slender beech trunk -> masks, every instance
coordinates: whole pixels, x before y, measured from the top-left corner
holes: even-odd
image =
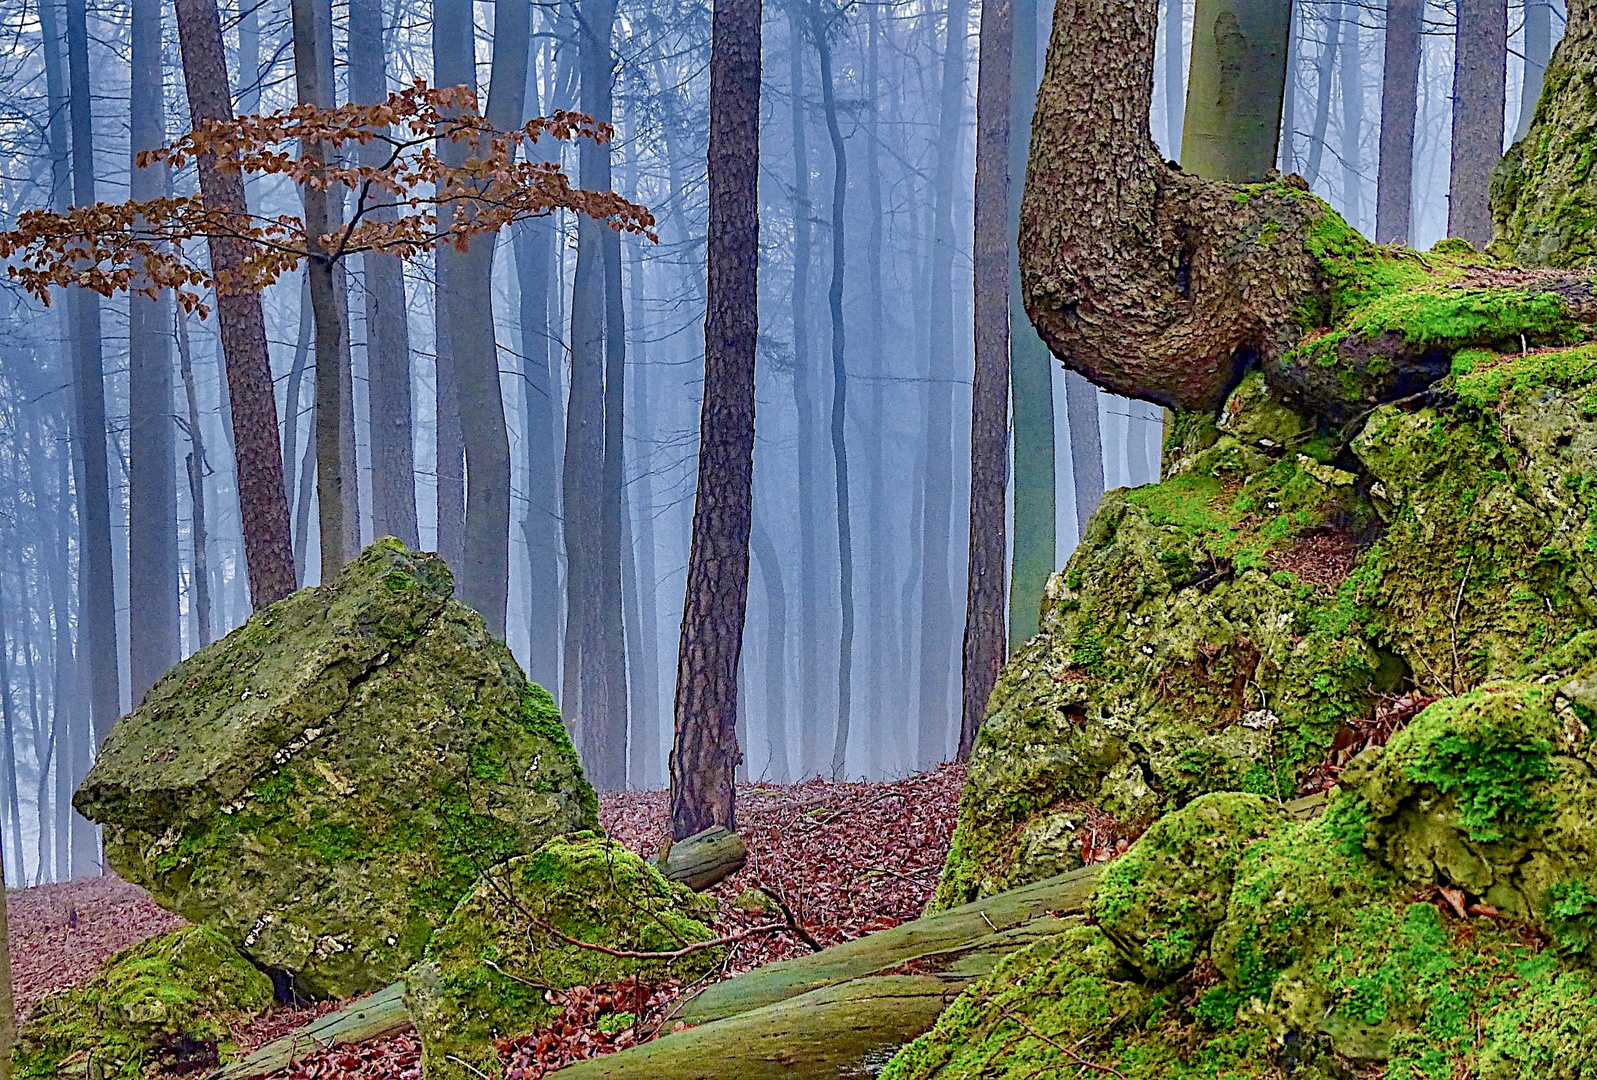
[[[0,1080],[12,1080],[12,1052],[17,1042],[16,1013],[13,991],[8,915],[4,883],[0,881]],[[0,867],[4,861],[3,840],[0,840]]]
[[[6,627],[3,580],[0,580],[0,730],[3,740],[3,760],[0,765],[5,770],[6,808],[9,815],[12,837],[11,849],[16,865],[16,874],[13,879],[20,887],[26,885],[26,878],[21,821],[19,783],[20,775],[17,768],[16,735],[17,715],[12,687],[12,639],[8,638]],[[3,855],[0,855],[0,872],[4,866]],[[8,560],[15,563],[15,557]]]
[[[1297,107],[1297,76],[1302,60],[1303,30],[1301,18],[1294,18],[1290,28],[1286,71],[1283,86],[1282,118],[1278,157],[1280,171],[1285,175],[1298,172],[1298,164],[1295,141],[1295,127]]]
[[[1524,60],[1520,113],[1515,136],[1516,140],[1523,139],[1528,132],[1541,92],[1552,47],[1552,0],[1525,0],[1523,48]]]
[[[394,536],[412,548],[419,548],[412,421],[410,338],[402,261],[394,256],[368,253],[362,256],[371,434],[372,522],[375,536]],[[348,51],[350,99],[360,104],[385,101],[388,91],[383,0],[351,0],[349,11],[349,38],[360,45]],[[356,151],[362,164],[375,167],[381,164],[385,153],[379,143],[371,141]],[[377,223],[395,220],[396,210],[386,206],[373,209],[368,216]]]
[[[1004,580],[1009,417],[1008,413],[1009,363],[1008,301],[1009,265],[1015,261],[1010,240],[1008,201],[1013,10],[1009,0],[983,0],[980,17],[973,258],[975,364],[972,397],[971,446],[971,482],[966,620],[963,643],[961,724],[957,758],[967,761],[1005,654]]]
[[[165,292],[158,299],[133,293],[129,300],[129,621],[131,690],[135,702],[180,656],[178,593],[178,557],[172,367],[170,350],[171,300]],[[159,148],[165,142],[161,0],[134,0],[131,11],[132,66],[130,101],[131,153]],[[140,201],[165,195],[166,179],[163,166],[140,168],[133,162],[129,196]]]
[[[1363,222],[1363,182],[1359,172],[1362,155],[1360,147],[1364,105],[1364,90],[1360,44],[1360,8],[1352,4],[1344,4],[1344,25],[1341,37],[1339,66],[1342,114],[1341,137],[1342,195],[1342,214],[1357,229]]]
[[[1074,502],[1078,539],[1085,534],[1088,522],[1101,500],[1105,489],[1105,480],[1098,400],[1099,389],[1079,373],[1067,369],[1065,376],[1066,415],[1068,426]]]
[[[78,413],[76,426],[81,444],[84,469],[79,499],[82,510],[83,547],[80,551],[79,577],[90,684],[90,704],[96,745],[106,738],[120,713],[119,661],[112,559],[106,413],[98,294],[80,289],[71,291],[77,327],[74,372]],[[74,204],[83,208],[96,203],[86,9],[85,0],[66,0]]]
[[[1057,498],[1053,356],[1032,326],[1023,306],[1018,257],[1008,256],[1011,387],[1013,406],[1014,529],[1009,608],[1009,646],[1011,651],[1036,634],[1045,584],[1055,569]],[[1008,237],[1012,243],[1018,234],[1020,193],[1024,181],[1038,81],[1036,0],[1012,0],[1011,113],[1008,195]],[[1181,69],[1178,17],[1175,72],[1177,91]],[[1181,0],[1172,0],[1179,18]]]
[[[1165,10],[1163,16],[1164,68],[1163,72],[1166,108],[1166,152],[1172,160],[1180,160],[1185,109],[1184,72],[1184,0],[1165,0]],[[1022,42],[1032,42],[1032,55],[1017,60],[1017,73],[1021,64],[1035,73],[1035,47],[1036,23],[1035,0],[1031,0],[1032,19],[1029,24],[1021,24],[1022,11],[1016,10],[1015,50],[1018,56]],[[1019,184],[1023,179],[1023,175],[1011,177],[1011,184]],[[1035,78],[1029,93],[1035,97]],[[1030,126],[1028,105],[1027,131]],[[1025,153],[1030,147],[1024,147],[1021,152]]]
[[[765,596],[766,731],[772,767],[771,780],[780,783],[787,782],[792,776],[787,737],[786,677],[787,673],[787,601],[780,559],[758,513],[752,519],[751,546],[753,557],[759,569]]]
[[[1503,151],[1506,76],[1507,0],[1459,0],[1453,92],[1452,139],[1448,226],[1449,236],[1462,238],[1483,249],[1491,239],[1493,228],[1489,205],[1490,174]]]
[[[1192,57],[1182,141],[1182,165],[1205,176],[1239,182],[1260,181],[1276,164],[1290,28],[1291,0],[1198,0],[1195,16]]]
[[[204,441],[185,314],[177,313],[177,328],[181,379],[184,387],[187,410],[187,432],[191,446],[185,460],[191,505],[191,610],[194,622],[195,648],[203,648],[214,639],[212,620],[205,481],[207,469]]]
[[[342,204],[337,190],[301,184],[309,253],[307,269],[315,331],[315,438],[317,449],[317,485],[322,582],[331,582],[359,550],[358,489],[354,452],[352,385],[347,309],[339,256],[322,242],[342,226]],[[330,0],[291,0],[296,85],[299,104],[330,110],[335,104]],[[313,142],[301,148],[303,153],[319,162],[328,162],[331,148]]]
[[[953,276],[956,240],[953,217],[954,177],[963,126],[969,21],[969,0],[949,0],[947,11],[933,190],[934,212],[931,287],[928,295],[931,338],[926,489],[923,513],[923,580],[920,620],[920,653],[918,759],[923,767],[943,759],[949,728],[950,671],[954,664],[952,586],[948,576],[953,493],[952,438],[953,382],[958,376],[955,370]]]
[[[709,150],[708,298],[705,329],[705,370],[698,479],[679,656],[673,747],[670,758],[670,807],[672,838],[680,840],[715,824],[735,831],[735,777],[743,753],[737,742],[738,674],[746,610],[752,501],[757,323],[759,102],[761,62],[761,0],[715,0],[712,24]]]
[[[799,574],[799,682],[806,688],[820,688],[820,645],[823,607],[821,603],[819,513],[816,491],[816,416],[809,336],[809,285],[812,249],[808,122],[803,63],[804,30],[796,4],[789,9],[789,69],[793,163],[793,199],[794,246],[791,309],[793,332],[793,390],[796,418],[797,472],[800,561]],[[799,765],[805,776],[819,771],[819,727],[806,722],[799,733]]]
[[[1386,15],[1375,238],[1378,243],[1410,244],[1414,145],[1424,0],[1387,0]]]
[[[886,313],[883,285],[884,239],[884,211],[882,194],[880,109],[884,96],[880,67],[881,16],[879,4],[867,7],[868,39],[866,62],[867,142],[865,165],[869,220],[866,254],[869,304],[867,323],[870,377],[865,447],[867,478],[867,602],[869,614],[868,668],[865,712],[871,726],[869,775],[883,775],[875,760],[889,729],[882,724],[885,692],[889,683],[886,662],[890,630],[889,585],[894,576],[893,555],[888,541],[891,504],[886,494],[884,430],[886,368],[883,344]],[[777,666],[778,677],[785,676],[785,666]]]
[[[259,609],[294,591],[296,578],[275,401],[259,293],[222,293],[216,299],[234,439],[240,509],[251,601]],[[175,0],[183,69],[192,124],[197,127],[206,119],[226,119],[232,114],[217,0]],[[199,162],[200,187],[205,203],[242,216],[247,210],[240,174],[220,171],[212,158],[202,157]],[[244,255],[237,242],[218,237],[208,240],[212,268],[227,272],[240,264]]]
[[[1340,42],[1342,23],[1342,5],[1333,6],[1326,24],[1325,38],[1319,58],[1316,71],[1317,89],[1315,117],[1310,137],[1305,176],[1311,186],[1318,182],[1325,149],[1331,105],[1333,75]],[[1226,178],[1217,174],[1215,178]]]
[[[466,512],[464,450],[456,358],[458,349],[454,342],[456,298],[465,281],[459,281],[461,255],[446,245],[435,250],[435,405],[437,550],[458,574],[465,559]],[[433,0],[433,83],[439,87],[463,85],[477,93],[473,16],[471,0]],[[459,167],[470,153],[467,145],[457,140],[439,139],[436,152],[445,163]]]
[[[308,266],[302,273],[296,343],[287,383],[282,440],[282,460],[286,486],[290,493],[294,493],[298,462],[298,445],[303,381],[307,369],[313,335]],[[304,585],[306,538],[304,534],[308,520],[308,507],[302,507],[297,497],[290,502],[294,516],[294,549],[299,585]]]
[[[254,114],[259,112],[261,89],[260,50],[260,0],[238,0],[237,30],[238,36],[238,82],[237,107],[240,114]]]

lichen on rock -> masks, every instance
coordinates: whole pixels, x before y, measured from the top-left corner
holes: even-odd
[[[190,921],[212,927],[299,993],[339,998],[386,985],[420,957],[428,938],[485,869],[572,830],[596,825],[596,803],[548,693],[528,683],[504,644],[491,636],[478,615],[451,598],[453,582],[442,561],[385,539],[367,549],[332,585],[296,592],[172,669],[115,728],[74,801],[82,813],[104,825],[110,866]]]
[[[702,920],[714,916],[716,901],[664,879],[656,869],[618,844],[586,832],[554,839],[530,855],[520,856],[488,872],[433,937],[424,960],[406,975],[406,1003],[421,1035],[428,1080],[468,1080],[471,1076],[494,1075],[498,1065],[494,1041],[534,1031],[559,1013],[556,996],[566,988],[635,977],[646,983],[675,978],[689,983],[720,964],[724,947],[690,948],[715,936]],[[669,953],[687,949],[677,958],[636,957],[615,953]]]
[[[114,955],[93,978],[78,987],[50,994],[38,1003],[23,1030],[14,1063],[21,1080],[53,1080],[57,1077],[86,1076],[91,1080],[132,1080],[160,1070],[190,1071],[222,1063],[232,1050],[229,1025],[262,1011],[273,1001],[273,984],[218,933],[202,927],[186,927],[129,947]]]

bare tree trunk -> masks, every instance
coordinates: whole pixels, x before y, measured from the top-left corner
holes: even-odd
[[[953,492],[952,439],[952,382],[957,376],[954,366],[953,266],[956,242],[953,219],[954,177],[963,125],[969,12],[969,0],[950,0],[947,10],[933,197],[934,213],[931,290],[929,294],[931,339],[928,429],[929,448],[923,521],[918,760],[923,767],[943,759],[949,728],[949,674],[954,662],[952,589],[948,571]]]
[[[1004,568],[1006,553],[1006,494],[1008,467],[1008,416],[1009,362],[1008,289],[1012,253],[1008,207],[1009,153],[1014,12],[1008,0],[983,0],[980,17],[973,258],[975,364],[972,397],[971,446],[971,482],[966,620],[963,645],[961,722],[957,759],[967,761],[1006,651]]]
[[[168,294],[156,299],[134,293],[129,300],[129,622],[131,691],[135,702],[179,658],[178,559],[172,369],[170,350],[171,303]],[[130,101],[131,153],[154,149],[165,143],[161,0],[134,0],[132,7],[132,63]],[[164,167],[140,168],[133,162],[129,195],[136,200],[156,199],[166,193]]]
[[[317,449],[317,484],[322,582],[331,582],[359,551],[358,486],[355,465],[351,366],[345,294],[339,260],[321,241],[342,227],[342,206],[338,191],[301,184],[309,252],[307,269],[315,331],[315,437]],[[335,105],[330,0],[291,0],[297,95],[299,103],[329,110]],[[301,149],[316,161],[328,161],[329,147],[315,142]]]
[[[807,142],[807,113],[803,64],[804,33],[798,6],[789,8],[789,69],[793,162],[793,197],[794,245],[791,305],[793,333],[793,389],[796,417],[797,472],[800,561],[799,586],[799,683],[808,689],[821,686],[819,644],[821,633],[819,514],[816,493],[816,421],[809,338],[809,285],[811,254],[810,160]],[[799,743],[800,770],[806,776],[819,769],[815,748],[819,743],[819,727],[810,721],[802,726]]]
[[[1503,151],[1506,76],[1507,0],[1459,0],[1454,74],[1451,165],[1449,196],[1448,233],[1483,249],[1492,238],[1493,228],[1489,204],[1490,175]]]
[[[1276,165],[1290,27],[1291,0],[1198,0],[1194,23],[1193,52],[1182,140],[1182,164],[1201,175],[1238,182],[1256,182]]]
[[[681,840],[714,825],[735,831],[735,776],[742,754],[736,735],[738,675],[747,597],[752,494],[757,323],[759,102],[761,61],[761,0],[716,0],[713,13],[710,91],[708,301],[705,328],[705,371],[698,480],[679,658],[670,793],[672,839]]]
[[[886,736],[883,707],[888,685],[887,657],[890,629],[889,588],[894,575],[893,556],[888,540],[890,503],[886,495],[883,423],[869,418],[864,425],[866,434],[867,506],[867,599],[869,618],[868,670],[865,713],[871,726],[870,745],[874,756]],[[881,13],[878,4],[867,7],[868,35],[865,96],[868,108],[865,164],[869,220],[866,257],[869,286],[869,391],[868,418],[884,417],[886,371],[883,345],[886,308],[883,292],[884,214],[882,194],[880,109],[884,95],[880,66]],[[868,775],[881,775],[880,771],[870,766]],[[785,677],[785,667],[777,667],[779,675]],[[780,691],[785,698],[785,681]]]
[[[238,477],[238,491],[252,605],[258,610],[294,591],[296,580],[275,403],[260,296],[255,293],[223,293],[216,298],[227,380]],[[227,119],[231,114],[228,79],[216,0],[174,0],[192,125],[197,127],[207,119]],[[219,170],[213,158],[201,157],[199,164],[200,188],[206,203],[239,215],[247,212],[241,176]],[[212,268],[225,272],[238,266],[244,255],[235,241],[215,237],[208,242]]]
[[[1162,31],[1164,35],[1164,80],[1166,107],[1166,152],[1172,160],[1180,160],[1182,143],[1182,127],[1185,111],[1184,68],[1184,0],[1165,0]],[[1020,20],[1021,12],[1017,9],[1015,22],[1017,30],[1015,46],[1018,55],[1022,41],[1031,43],[1033,54],[1020,60],[1029,71],[1035,71],[1035,8],[1033,0],[1031,23],[1023,24]],[[1011,177],[1011,184],[1017,184],[1023,180],[1023,175]],[[1027,131],[1030,126],[1028,105]]]
[[[456,296],[466,283],[459,279],[461,255],[445,245],[435,251],[436,283],[434,321],[435,328],[436,546],[448,565],[459,573],[465,560],[466,525],[464,447],[459,396],[457,356],[460,348],[454,341]],[[472,5],[468,0],[433,0],[433,84],[443,87],[462,85],[477,93]],[[444,162],[458,167],[470,152],[461,142],[439,139],[436,151]]]
[[[1364,104],[1364,92],[1360,46],[1360,7],[1346,3],[1343,8],[1345,25],[1341,37],[1339,70],[1342,112],[1341,139],[1342,190],[1342,214],[1357,229],[1363,221],[1362,177],[1358,174],[1362,158],[1360,146]]]
[[[766,730],[773,771],[771,779],[779,783],[788,782],[792,774],[787,739],[787,711],[786,704],[787,602],[779,557],[759,515],[752,516],[751,548],[754,559],[758,566],[766,597],[766,636],[765,649],[766,683]]]
[[[396,537],[413,549],[419,547],[412,421],[410,338],[402,261],[397,257],[370,253],[362,256],[365,300],[366,346],[370,409],[373,534]],[[388,88],[382,0],[350,0],[349,35],[358,46],[349,50],[350,99],[357,103],[377,103],[386,99]],[[358,149],[360,163],[374,167],[381,164],[384,154],[379,142],[369,142]],[[378,207],[368,215],[376,222],[394,221],[396,213],[392,207]]]
[[[1552,0],[1526,0],[1524,7],[1524,62],[1520,113],[1515,136],[1516,141],[1524,138],[1528,132],[1541,92],[1552,47]]]
[[[1077,372],[1068,370],[1065,374],[1066,408],[1078,539],[1085,534],[1088,522],[1103,497],[1105,482],[1097,387]]]
[[[1326,142],[1332,95],[1332,80],[1339,48],[1342,23],[1342,5],[1333,6],[1326,24],[1326,35],[1317,65],[1317,90],[1315,118],[1310,137],[1305,176],[1311,186],[1318,183]],[[1224,179],[1220,174],[1212,174],[1199,171],[1201,175]]]
[[[0,726],[3,730],[3,760],[0,765],[5,770],[6,808],[9,814],[12,833],[12,850],[17,872],[13,879],[21,887],[27,884],[21,823],[20,800],[16,745],[16,709],[12,690],[11,645],[6,633],[3,579],[0,581]],[[3,848],[0,848],[0,892],[4,891],[3,871],[4,861]],[[13,553],[10,561],[17,562]],[[25,607],[22,618],[26,618]]]
[[[313,333],[308,268],[302,272],[296,343],[287,383],[282,440],[282,464],[287,490],[294,494],[298,465],[298,436],[301,412],[302,386],[308,365]],[[305,578],[306,531],[308,519],[308,507],[302,506],[297,495],[289,504],[294,516],[294,550],[299,584],[303,586]]]
[[[1413,157],[1424,0],[1387,0],[1379,160],[1377,180],[1376,242],[1409,244],[1411,240]]]
[[[77,326],[74,372],[78,413],[77,426],[84,464],[83,484],[80,494],[84,548],[80,551],[79,577],[90,680],[90,700],[96,744],[106,738],[120,713],[119,659],[113,579],[106,416],[98,294],[80,289],[70,292]],[[67,0],[67,30],[74,204],[83,208],[96,203],[86,11],[85,0]]]
[[[238,52],[239,60],[237,106],[240,113],[246,115],[258,113],[260,105],[261,82],[260,59],[260,26],[259,11],[262,4],[257,0],[238,0],[237,28],[239,45]]]
[[[1057,500],[1053,357],[1032,326],[1023,306],[1018,259],[1009,255],[1009,288],[1010,372],[1014,417],[1014,529],[1009,608],[1009,645],[1012,650],[1036,634],[1045,583],[1055,569]],[[1032,118],[1037,98],[1037,0],[1013,0],[1011,67],[1011,122],[1008,191],[1008,241],[1013,242],[1018,232],[1021,187],[1025,178]],[[1182,0],[1172,0],[1176,12],[1175,91],[1179,91],[1181,73],[1179,12]]]
[[[177,338],[179,346],[180,370],[187,406],[187,430],[191,448],[185,459],[191,504],[191,609],[194,620],[196,651],[213,641],[205,483],[204,478],[208,469],[185,314],[177,315]]]
[[[4,884],[0,880],[0,1080],[12,1080],[12,1053],[17,1041],[16,1012],[13,991],[8,915]],[[3,840],[0,840],[0,868],[4,862]]]

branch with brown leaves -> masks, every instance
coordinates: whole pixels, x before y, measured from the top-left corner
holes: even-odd
[[[613,228],[657,239],[651,212],[615,193],[576,189],[556,162],[538,160],[527,150],[542,139],[610,141],[614,129],[582,114],[561,111],[511,131],[498,131],[478,112],[475,95],[465,87],[433,89],[420,80],[381,103],[321,109],[306,105],[274,113],[209,122],[165,148],[140,153],[140,163],[181,168],[205,156],[226,172],[285,176],[301,187],[345,189],[352,204],[348,218],[336,234],[311,237],[300,216],[241,214],[206,205],[198,195],[23,212],[12,230],[0,234],[0,258],[14,260],[7,273],[47,303],[53,286],[78,286],[106,295],[128,291],[154,296],[170,288],[186,309],[207,314],[201,291],[258,292],[311,257],[333,261],[373,251],[412,259],[445,242],[464,252],[476,236],[493,234],[509,224],[566,209],[604,221]],[[246,257],[232,272],[214,272],[192,242],[216,238],[237,240]],[[359,164],[361,157],[343,149],[375,142],[388,150],[380,164]],[[465,144],[468,156],[458,165],[447,164],[435,150],[440,140]]]

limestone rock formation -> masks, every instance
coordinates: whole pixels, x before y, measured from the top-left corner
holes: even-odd
[[[624,952],[674,952],[715,937],[701,920],[715,914],[715,901],[664,879],[656,869],[613,841],[581,833],[555,839],[534,853],[490,870],[432,939],[425,961],[407,974],[407,1006],[422,1037],[428,1080],[465,1080],[498,1070],[494,1041],[537,1030],[560,1012],[551,991],[636,977],[646,983],[672,977],[689,983],[715,967],[725,955],[722,947],[691,949],[674,960],[618,956],[573,942]]]
[[[130,947],[113,956],[91,980],[81,986],[42,998],[23,1030],[15,1058],[16,1074],[24,1080],[52,1080],[63,1075],[87,1075],[105,1080],[135,1080],[158,1069],[184,1073],[220,1064],[231,1050],[229,1024],[264,1010],[273,1000],[272,982],[238,953],[220,934],[202,927],[187,927]]]
[[[110,866],[190,921],[214,928],[257,963],[302,994],[341,997],[385,985],[420,958],[428,938],[485,869],[572,830],[595,827],[596,804],[548,693],[528,683],[503,643],[490,637],[479,615],[451,599],[452,580],[442,561],[385,539],[372,546],[330,586],[296,592],[174,668],[114,730],[74,800],[81,813],[103,824]]]

